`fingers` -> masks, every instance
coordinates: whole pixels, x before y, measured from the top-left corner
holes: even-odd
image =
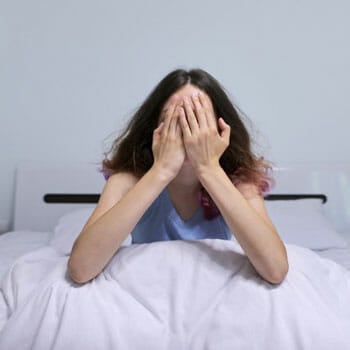
[[[209,128],[212,129],[217,128],[216,120],[214,111],[212,106],[210,102],[209,104],[209,98],[202,93],[200,92],[198,97],[200,102],[202,105],[205,111],[206,121]]]
[[[161,136],[163,141],[165,141],[168,137],[170,135],[174,136],[178,133],[176,129],[177,129],[179,110],[179,105],[180,101],[176,101],[176,102],[171,104],[167,109],[165,116],[163,132]]]
[[[166,138],[169,131],[170,125],[172,120],[172,116],[176,107],[176,105],[170,105],[166,113],[165,114],[164,121],[164,125],[162,134],[162,138]]]
[[[161,122],[156,129],[155,128],[153,132],[155,137],[160,137],[161,132],[164,126],[164,122]]]
[[[213,108],[212,107],[207,96],[201,92],[195,93],[190,97],[183,97],[185,111],[190,128],[192,133],[200,130],[198,129],[203,129],[208,128],[213,129],[217,129],[217,124]]]
[[[166,141],[169,137],[170,136],[177,138],[182,137],[182,131],[179,122],[180,108],[182,108],[179,103],[183,103],[180,100],[175,103],[170,104],[160,118],[164,120],[160,123],[164,123],[162,127],[159,131],[160,136],[163,142],[167,142]],[[156,130],[160,129],[158,127]]]
[[[230,140],[230,135],[231,127],[220,117],[218,121],[219,126],[221,130],[220,136],[221,136],[228,145]]]
[[[170,116],[172,116],[174,112],[176,107],[178,104],[178,99],[175,100],[175,101],[164,107],[164,108],[161,114],[159,119],[160,121],[164,121],[166,119]]]
[[[195,93],[191,96],[184,96],[180,98],[180,96],[176,96],[169,104],[165,106],[160,119],[164,121],[164,126],[162,130],[162,137],[166,138],[168,134],[185,136],[190,134],[194,134],[206,129],[214,129],[218,131],[218,122],[216,119],[213,108],[208,97],[202,91]],[[221,124],[221,130],[225,130],[224,124]],[[180,125],[181,130],[178,129]],[[177,122],[173,121],[174,118]]]
[[[191,130],[187,121],[186,114],[185,115],[185,110],[182,108],[180,108],[180,111],[179,120],[182,132],[182,134],[185,139],[191,136]]]
[[[200,129],[204,129],[208,127],[206,116],[206,111],[204,107],[199,99],[198,94],[194,93],[191,97],[184,96],[183,98],[184,110],[184,114],[180,113],[180,124],[182,128],[183,134],[185,136],[189,136],[196,133],[200,131]]]
[[[200,102],[198,93],[194,93],[192,96],[192,100],[194,104],[195,110],[195,114],[197,117],[199,128],[204,128],[208,127],[206,115],[206,111],[203,107],[201,101]],[[190,124],[191,128],[192,130],[192,126]]]
[[[176,115],[170,118],[170,122],[169,127],[168,134],[173,136],[174,135],[176,134],[176,129],[178,122],[177,124],[177,119],[178,119]],[[177,108],[176,111],[178,110]]]
[[[192,107],[190,103],[190,100],[186,97],[184,97],[183,100],[184,101],[185,117],[186,117],[188,126],[191,133],[197,133],[199,130],[200,126],[197,121],[197,118],[195,112]]]
[[[164,126],[164,122],[161,122],[157,128],[155,129],[154,129],[153,133],[152,148],[157,146],[161,137],[161,133]]]
[[[182,114],[184,114],[184,109],[181,107],[179,107],[178,110],[178,115],[176,119],[176,129],[175,134],[177,138],[182,138],[183,133],[182,132],[181,123],[180,119]]]

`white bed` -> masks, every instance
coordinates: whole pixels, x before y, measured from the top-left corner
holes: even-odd
[[[55,193],[65,194],[63,193],[75,194],[100,193],[105,182],[102,175],[98,171],[98,165],[91,163],[50,164],[37,162],[33,163],[20,163],[16,170],[14,216],[13,224],[11,231],[4,233],[0,235],[0,280],[10,265],[15,259],[24,254],[48,244],[59,218],[66,213],[81,208],[93,208],[94,203],[47,203],[44,198],[46,194]]]
[[[347,269],[350,270],[350,239],[346,236],[345,238],[347,242],[347,246],[343,248],[333,248],[322,250],[313,250],[317,253],[322,257],[325,258],[329,259],[343,266]]]
[[[168,349],[231,349],[233,344],[243,350],[279,348],[288,349],[329,349],[350,347],[350,309],[345,298],[350,289],[350,194],[350,166],[342,164],[333,165],[284,165],[275,169],[276,185],[271,195],[302,195],[299,200],[266,200],[270,215],[288,245],[290,270],[286,279],[278,289],[259,279],[235,241],[216,240],[157,242],[151,244],[129,245],[128,239],[98,278],[83,286],[78,286],[66,277],[66,265],[70,249],[75,237],[93,209],[96,194],[100,193],[105,181],[95,164],[58,165],[26,164],[19,167],[17,173],[13,230],[0,236],[0,349],[93,349],[99,348]],[[51,198],[62,203],[46,203],[42,198]],[[63,203],[67,198],[77,203]],[[82,199],[91,203],[78,203]],[[306,198],[311,195],[321,198]]]
[[[0,279],[13,261],[25,253],[48,244],[60,218],[64,215],[80,209],[89,209],[94,207],[95,203],[47,203],[44,199],[45,195],[56,194],[90,194],[95,195],[101,192],[105,181],[100,172],[97,164],[79,163],[58,164],[36,163],[21,163],[16,172],[16,185],[13,229],[9,232],[0,235]],[[322,256],[333,260],[350,270],[350,165],[336,163],[338,164],[285,164],[274,169],[276,185],[271,194],[323,194],[327,196],[327,202],[322,205],[324,214],[331,222],[336,230],[348,242],[348,246],[340,248],[312,249]],[[66,198],[66,201],[79,199]],[[313,238],[317,241],[317,235]],[[86,199],[92,202],[91,198]]]

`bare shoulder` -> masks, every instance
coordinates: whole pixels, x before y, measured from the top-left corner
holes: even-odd
[[[247,201],[253,210],[255,210],[266,223],[275,229],[265,205],[265,201],[259,190],[259,189],[256,184],[250,183],[243,183],[236,186],[237,188]]]
[[[236,187],[241,194],[242,194],[245,199],[251,199],[259,197],[262,198],[262,197],[260,194],[260,192],[257,185],[253,183],[241,183],[237,185],[236,186]]]
[[[134,175],[130,173],[122,172],[111,175],[106,182],[103,189],[98,202],[95,208],[90,217],[84,226],[83,230],[88,226],[92,224],[96,221],[117,203],[118,203],[123,196],[137,183],[139,179]]]
[[[100,197],[99,203],[108,203],[113,205],[122,198],[123,195],[138,182],[138,178],[131,173],[121,172],[122,173],[117,173],[110,176],[106,182]]]
[[[127,187],[135,185],[138,181],[139,180],[134,174],[126,172],[121,172],[112,175],[109,177],[106,183],[105,188],[108,187],[118,185],[118,186]]]

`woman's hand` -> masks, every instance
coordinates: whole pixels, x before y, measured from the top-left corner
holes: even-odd
[[[182,133],[179,121],[179,114],[180,102],[176,101],[170,104],[160,118],[161,121],[158,127],[154,130],[152,148],[154,159],[154,165],[163,172],[171,180],[176,176],[183,164],[185,157],[185,151],[182,137]]]
[[[229,145],[230,137],[230,126],[220,117],[218,121],[219,132],[214,111],[207,96],[201,93],[192,95],[193,109],[191,105],[191,99],[187,97],[183,97],[184,109],[179,108],[180,116],[180,123],[182,131],[185,149],[190,162],[197,172],[205,167],[212,166],[218,166],[220,157]]]

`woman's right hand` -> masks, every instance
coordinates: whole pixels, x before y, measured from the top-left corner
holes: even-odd
[[[179,101],[170,103],[169,105],[160,119],[161,121],[157,128],[153,131],[153,139],[152,148],[154,159],[154,165],[167,176],[171,180],[177,175],[183,164],[185,157],[185,150],[183,140],[181,127],[179,121],[180,108],[183,108]]]

